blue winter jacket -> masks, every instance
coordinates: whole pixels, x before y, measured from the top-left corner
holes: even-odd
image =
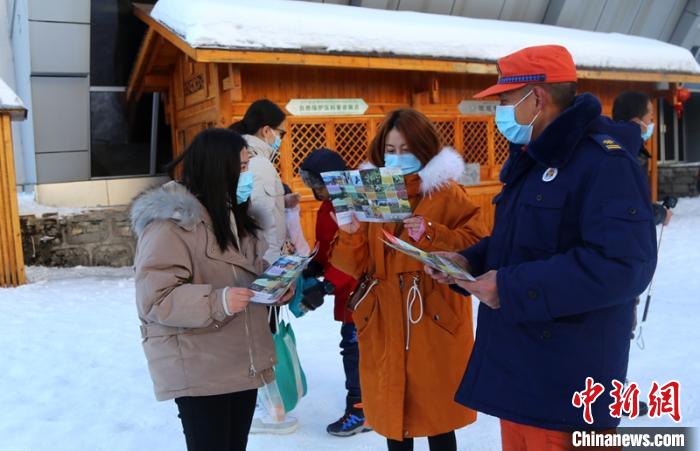
[[[495,311],[482,303],[479,308],[475,346],[456,399],[461,404],[500,418],[528,425],[555,430],[600,429],[617,427],[619,420],[609,415],[611,380],[625,381],[635,298],[649,283],[656,264],[656,231],[654,227],[648,183],[630,149],[638,149],[641,141],[638,127],[613,122],[601,114],[601,105],[593,95],[583,94],[526,147],[511,145],[509,157],[501,173],[502,192],[493,199],[496,206],[495,226],[491,235],[463,252],[476,276],[497,269],[497,284],[501,307]],[[589,425],[583,421],[583,409],[572,406],[573,393],[584,389],[586,376],[605,386],[605,392],[593,405],[594,424]]]

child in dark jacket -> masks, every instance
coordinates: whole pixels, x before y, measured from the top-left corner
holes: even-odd
[[[336,320],[341,322],[341,340],[340,345],[346,379],[345,383],[347,391],[345,414],[337,421],[327,426],[327,433],[338,436],[349,436],[372,430],[366,423],[361,403],[361,394],[359,378],[359,351],[355,326],[351,314],[346,305],[348,297],[356,285],[355,279],[333,267],[329,261],[332,242],[339,227],[333,218],[334,209],[320,174],[324,172],[348,170],[344,160],[338,153],[325,148],[319,148],[312,152],[305,158],[300,167],[300,174],[304,182],[313,192],[315,198],[322,202],[317,214],[316,227],[316,241],[320,249],[308,268],[318,276],[322,276],[335,287],[334,315]]]

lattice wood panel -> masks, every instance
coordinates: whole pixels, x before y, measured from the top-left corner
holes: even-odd
[[[298,189],[303,186],[298,176],[298,168],[305,157],[316,148],[324,146],[340,152],[350,168],[355,168],[367,159],[367,151],[374,134],[378,131],[382,118],[375,117],[347,118],[330,117],[326,118],[290,118],[287,128],[289,132],[283,143],[282,157],[276,161],[283,179],[288,183],[294,182]],[[482,166],[482,178],[486,180],[495,179],[501,166],[507,158],[508,147],[506,139],[496,130],[492,116],[437,116],[431,118],[440,136],[442,145],[454,147],[464,155],[466,161],[478,163]]]
[[[446,146],[455,147],[455,120],[449,121],[433,121],[434,125],[440,137],[441,144],[443,147]]]
[[[368,124],[365,122],[355,122],[351,123],[339,123],[335,124],[334,132],[335,136],[335,149],[344,159],[349,168],[355,168],[367,159],[367,151],[369,143]]]
[[[489,161],[488,154],[489,144],[488,121],[478,120],[463,120],[462,124],[463,138],[462,150],[466,160],[469,163],[478,163],[482,165],[487,165]]]
[[[300,164],[309,153],[317,148],[327,146],[326,128],[326,124],[322,123],[298,123],[290,125],[290,135],[292,154],[292,165],[291,170],[293,175],[297,175]]]
[[[504,164],[508,157],[509,144],[506,139],[500,132],[496,131],[494,136],[495,144],[495,164],[500,165]]]

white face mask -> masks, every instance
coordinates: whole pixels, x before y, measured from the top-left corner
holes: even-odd
[[[498,129],[506,138],[511,143],[524,145],[529,143],[531,139],[533,128],[533,124],[541,112],[537,113],[530,123],[525,125],[518,123],[515,117],[515,108],[534,92],[531,90],[514,105],[496,106],[495,122]]]

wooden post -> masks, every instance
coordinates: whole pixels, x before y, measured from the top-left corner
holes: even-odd
[[[0,110],[0,252],[0,287],[13,287],[26,283],[18,210],[15,173],[13,153],[10,112]]]
[[[488,158],[487,162],[488,170],[488,174],[489,180],[497,179],[499,170],[496,166],[495,149],[495,140],[496,132],[495,121],[489,118],[487,125],[487,146]]]
[[[648,173],[650,181],[650,185],[652,201],[656,202],[658,197],[658,154],[659,150],[658,141],[661,132],[660,127],[655,127],[653,138],[649,140],[651,157],[649,163]],[[662,106],[663,98],[658,98],[654,100],[655,106],[655,123],[658,123],[658,111]]]

